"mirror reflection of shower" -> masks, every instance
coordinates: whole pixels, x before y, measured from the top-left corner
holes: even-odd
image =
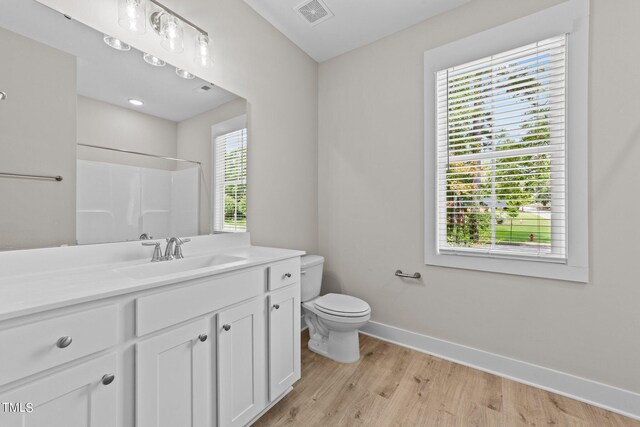
[[[84,152],[77,161],[76,232],[78,244],[86,244],[137,240],[149,238],[157,239],[173,236],[192,236],[198,234],[200,215],[200,198],[202,193],[208,197],[209,193],[200,162],[190,160],[85,144],[78,144],[79,153]]]

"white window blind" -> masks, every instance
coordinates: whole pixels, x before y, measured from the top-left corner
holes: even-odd
[[[246,184],[247,142],[247,129],[242,129],[216,137],[214,144],[214,230],[224,232],[237,232],[246,231],[246,208],[247,188]]]
[[[567,256],[565,124],[566,110],[566,34],[436,72],[437,218],[437,249],[439,253],[521,258],[564,262]]]

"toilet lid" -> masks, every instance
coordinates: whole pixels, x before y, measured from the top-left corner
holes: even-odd
[[[326,313],[341,316],[353,317],[368,314],[370,311],[370,306],[364,301],[358,298],[341,294],[335,294],[331,293],[323,296],[314,301],[314,304],[317,309]]]

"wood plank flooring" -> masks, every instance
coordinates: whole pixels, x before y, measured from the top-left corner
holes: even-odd
[[[294,390],[253,425],[257,426],[489,426],[517,427],[522,426],[583,426],[606,427],[611,426],[640,427],[640,422],[561,396],[366,336],[360,335],[361,361],[351,364],[339,364],[307,350],[308,333],[304,332],[302,342],[302,379],[294,385]]]

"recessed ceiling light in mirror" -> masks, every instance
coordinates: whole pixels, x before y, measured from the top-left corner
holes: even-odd
[[[140,106],[144,105],[144,102],[140,100],[132,98],[128,99],[128,101],[129,103],[135,106]]]
[[[195,75],[192,74],[185,70],[178,68],[176,68],[176,73],[179,77],[190,80],[195,78]]]
[[[150,54],[144,52],[143,57],[144,61],[151,65],[158,67],[164,67],[166,64],[166,62]]]
[[[122,51],[127,51],[131,50],[131,46],[114,37],[104,34],[103,37],[103,41],[109,46],[117,50]]]

